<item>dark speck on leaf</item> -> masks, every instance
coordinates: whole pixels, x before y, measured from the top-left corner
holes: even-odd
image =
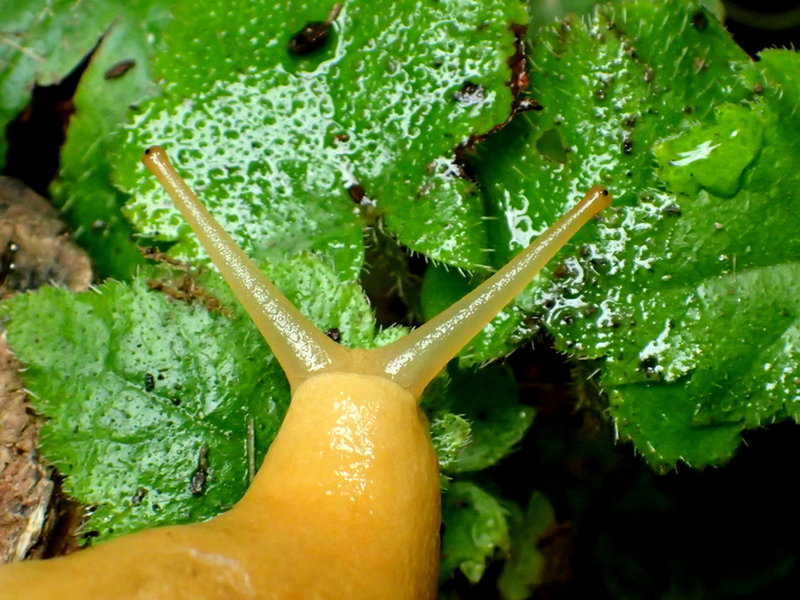
[[[664,207],[662,212],[666,215],[671,216],[681,216],[682,212],[680,208],[677,204],[671,204]]]
[[[704,11],[699,10],[693,14],[691,21],[693,27],[699,31],[704,31],[708,26],[708,19]]]
[[[658,362],[656,358],[651,356],[644,359],[640,362],[640,369],[648,376],[657,375]]]
[[[193,496],[199,496],[203,494],[207,480],[208,470],[208,447],[204,445],[200,447],[197,467],[192,477],[190,484],[190,490]]]
[[[521,99],[516,101],[513,108],[513,111],[515,114],[523,112],[532,111],[540,111],[544,108],[537,100],[533,99]]]
[[[461,104],[465,106],[470,106],[478,104],[485,99],[485,93],[483,87],[472,82],[467,81],[462,85],[461,89],[454,94],[454,99]]]
[[[339,342],[341,338],[341,333],[339,329],[337,328],[330,328],[326,333],[327,336],[331,339],[336,342]]]
[[[330,34],[331,26],[337,17],[341,9],[342,4],[337,4],[333,6],[328,17],[325,21],[315,21],[307,23],[304,27],[290,38],[288,49],[289,53],[294,55],[299,56],[311,53],[323,47],[329,38]]]
[[[557,279],[562,279],[568,277],[570,274],[570,270],[565,263],[561,263],[553,272],[553,277]]]
[[[130,59],[126,60],[123,60],[116,63],[105,72],[104,77],[107,80],[116,79],[121,77],[136,65],[135,61]]]
[[[622,148],[623,152],[626,154],[631,154],[633,150],[633,143],[632,139],[628,138],[627,138],[623,141]]]
[[[303,55],[311,53],[323,47],[329,38],[330,32],[331,24],[327,22],[321,21],[307,23],[302,29],[290,38],[288,49],[290,54],[297,55]]]
[[[144,379],[145,383],[145,391],[150,392],[154,390],[155,386],[155,379],[153,375],[147,372]]]
[[[349,193],[354,202],[361,203],[364,198],[366,193],[363,187],[358,184],[356,184],[349,187],[348,190]]]
[[[141,503],[147,492],[148,491],[144,488],[139,487],[136,491],[132,498],[132,502],[135,506]]]

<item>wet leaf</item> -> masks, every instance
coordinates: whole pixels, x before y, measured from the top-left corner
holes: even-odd
[[[46,288],[10,299],[3,307],[10,344],[26,366],[25,381],[38,410],[49,419],[42,431],[42,453],[66,476],[65,488],[71,495],[93,508],[85,530],[102,539],[157,525],[191,522],[208,518],[231,506],[243,493],[249,482],[250,469],[258,466],[281,421],[290,394],[282,372],[253,325],[229,297],[222,296],[223,304],[236,318],[210,312],[199,302],[188,305],[148,289],[142,276],[129,285],[111,281],[90,292],[74,294],[62,289]],[[357,286],[328,285],[335,278],[318,259],[298,257],[283,273],[273,273],[277,283],[320,327],[338,326],[345,341],[370,344],[374,327],[368,304]]]
[[[109,220],[125,195],[108,188],[109,172],[134,198],[128,208],[138,232],[174,245],[173,255],[199,260],[192,237],[155,183],[136,166],[143,146],[162,142],[228,229],[317,324],[349,345],[374,346],[403,333],[398,327],[375,334],[371,316],[355,280],[362,266],[361,227],[383,221],[402,243],[436,261],[466,268],[503,264],[595,182],[607,183],[616,197],[615,206],[581,234],[568,252],[462,354],[460,368],[506,355],[543,321],[563,351],[598,362],[619,432],[658,467],[721,462],[733,453],[741,429],[798,415],[798,239],[793,229],[798,202],[798,58],[793,52],[767,52],[753,65],[714,20],[692,3],[629,2],[602,7],[594,17],[531,30],[531,93],[543,110],[520,115],[485,144],[474,162],[474,181],[462,180],[460,144],[506,120],[512,101],[507,60],[515,49],[509,24],[524,20],[515,2],[397,2],[388,7],[354,1],[305,47],[289,44],[309,23],[324,23],[331,7],[292,1],[281,14],[265,14],[263,3],[234,0],[220,10],[179,0],[153,66],[148,35],[166,26],[156,8],[139,22],[135,2],[107,35],[79,88],[64,157],[63,183],[53,188],[106,272],[127,276],[134,270],[127,230]],[[235,320],[146,291],[143,280],[102,285],[100,295],[47,290],[11,302],[9,332],[16,351],[29,363],[26,383],[39,397],[39,408],[51,417],[43,449],[68,475],[68,490],[97,507],[88,526],[104,537],[150,525],[204,518],[231,504],[245,488],[251,461],[245,442],[249,417],[256,427],[255,457],[263,453],[288,396],[284,381],[260,340],[217,277],[206,272],[200,279],[233,312]],[[512,451],[530,424],[533,411],[519,404],[508,373],[498,368],[479,375],[453,368],[432,425],[443,468],[452,473],[484,469]],[[512,548],[504,594],[522,597],[535,584],[540,555],[514,555],[508,515],[496,497],[470,482],[454,480],[445,499],[444,575],[459,569],[472,581],[481,579],[488,561]],[[0,16],[4,38],[47,49],[77,15],[55,1],[62,13],[50,16],[35,3]],[[429,317],[480,280],[437,265],[427,272],[422,307]],[[17,110],[36,58],[6,41],[1,50],[18,62],[0,71],[6,121]],[[152,93],[151,72],[165,85],[161,97],[143,105],[127,132],[112,140],[107,133],[131,112],[127,105]],[[111,8],[84,0],[85,19],[106,24]],[[522,523],[521,536],[546,522],[547,506]],[[267,388],[270,401],[256,405],[252,390]],[[70,48],[58,59],[72,65],[81,54]],[[81,22],[81,44],[98,29]]]
[[[329,8],[297,1],[270,15],[259,1],[235,0],[220,10],[216,2],[207,10],[202,2],[178,1],[173,8],[175,20],[165,33],[166,50],[155,59],[154,72],[166,82],[164,95],[145,105],[121,143],[116,175],[121,187],[135,196],[126,209],[136,228],[147,237],[178,242],[171,251],[178,257],[196,257],[199,251],[186,225],[150,176],[130,168],[143,148],[157,142],[173,152],[176,163],[225,226],[260,264],[281,261],[285,256],[311,250],[327,257],[345,280],[355,278],[363,263],[361,208],[371,205],[405,245],[434,259],[469,267],[486,263],[482,201],[469,181],[461,177],[454,151],[473,136],[486,133],[509,117],[512,103],[508,58],[515,53],[515,37],[510,25],[526,20],[520,4],[507,0],[469,3],[400,1],[387,5],[356,1],[346,3],[332,24],[328,40],[320,49],[298,55],[289,51],[290,38],[307,23],[323,21]]]
[[[520,118],[487,145],[478,167],[499,218],[493,237],[505,241],[499,246],[498,263],[522,246],[594,182],[608,184],[616,201],[594,227],[588,227],[518,304],[541,316],[560,347],[579,357],[599,359],[617,427],[654,466],[669,466],[680,460],[696,466],[727,460],[738,444],[740,430],[794,415],[798,396],[798,239],[791,224],[799,202],[797,171],[790,166],[798,160],[798,87],[788,75],[798,70],[798,54],[786,51],[765,52],[760,63],[752,63],[734,44],[720,25],[697,6],[635,2],[601,7],[591,19],[573,21],[539,32],[532,58],[532,85],[544,110]],[[516,148],[513,162],[503,149]]]

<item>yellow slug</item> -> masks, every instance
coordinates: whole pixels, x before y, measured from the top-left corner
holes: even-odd
[[[124,536],[65,557],[41,561],[29,561],[0,567],[0,599],[14,600],[432,600],[436,593],[440,507],[437,462],[418,401],[426,385],[487,322],[519,293],[536,273],[586,221],[611,202],[607,190],[597,187],[530,246],[471,293],[421,327],[387,347],[370,350],[345,349],[316,329],[256,268],[205,209],[171,166],[163,149],[156,147],[148,150],[142,160],[162,183],[264,336],[285,371],[292,389],[292,401],[282,425],[246,495],[229,511],[204,523],[158,528]]]

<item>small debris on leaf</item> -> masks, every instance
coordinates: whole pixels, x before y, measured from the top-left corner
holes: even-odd
[[[136,65],[136,60],[128,59],[117,62],[113,65],[105,72],[104,77],[107,80],[116,79],[121,77]]]
[[[198,458],[198,465],[191,479],[190,488],[192,495],[199,496],[203,494],[207,480],[208,472],[208,447],[204,445],[200,447]]]
[[[335,4],[328,17],[325,21],[315,21],[307,23],[303,28],[292,36],[289,41],[288,50],[290,54],[298,56],[309,54],[323,47],[329,38],[331,26],[341,10],[341,4]]]

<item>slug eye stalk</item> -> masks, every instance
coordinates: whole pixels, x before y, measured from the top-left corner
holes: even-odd
[[[141,161],[158,179],[195,233],[222,275],[259,329],[284,370],[293,389],[313,374],[331,370],[343,362],[346,349],[338,345],[316,328],[259,270],[249,257],[243,252],[202,204],[171,164],[166,153],[162,148],[155,146],[147,149]]]
[[[586,222],[612,202],[608,191],[599,185],[591,188],[579,203],[511,261],[462,299],[405,337],[385,347],[372,350],[346,349],[333,342],[304,317],[254,265],[203,206],[172,166],[163,148],[151,147],[142,159],[163,185],[234,292],[262,333],[284,369],[293,389],[314,374],[325,372],[346,372],[380,376],[393,381],[419,398],[427,385],[454,356],[535,277],[540,270]]]
[[[468,294],[419,328],[390,345],[374,352],[382,355],[380,359],[387,376],[419,397],[424,388],[455,355],[508,304],[517,296],[582,226],[600,211],[611,204],[611,196],[603,186],[594,186],[585,195],[582,200],[514,258]]]

